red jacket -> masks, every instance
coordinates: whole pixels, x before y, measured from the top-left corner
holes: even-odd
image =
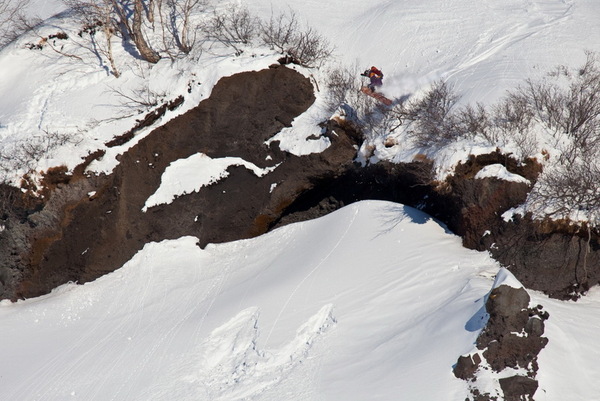
[[[383,73],[375,67],[373,67],[369,70],[368,75],[369,78],[374,77],[379,78],[383,78]]]

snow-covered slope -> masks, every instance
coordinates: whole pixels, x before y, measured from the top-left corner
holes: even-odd
[[[357,63],[364,69],[376,64],[385,74],[384,83],[391,95],[400,96],[417,90],[437,79],[450,80],[468,102],[493,102],[508,89],[512,89],[526,78],[534,78],[547,72],[559,64],[577,66],[585,60],[584,49],[600,51],[600,26],[595,22],[600,13],[600,3],[593,0],[508,0],[499,2],[495,0],[467,1],[427,0],[420,1],[402,0],[375,0],[367,2],[360,0],[349,0],[345,2],[308,0],[300,4],[292,0],[281,0],[275,4],[269,0],[245,0],[253,9],[264,15],[290,7],[311,25],[316,28],[336,46],[337,53],[343,62],[349,64]]]
[[[319,220],[288,226],[260,238],[198,249],[192,237],[148,245],[122,269],[86,285],[69,284],[44,297],[0,305],[1,400],[240,400],[463,400],[467,386],[451,374],[457,356],[470,350],[480,327],[478,311],[499,267],[487,255],[462,249],[459,239],[417,210],[382,202],[360,202]],[[364,68],[374,64],[384,70],[387,95],[396,96],[418,92],[437,79],[449,80],[468,102],[491,103],[525,79],[542,75],[560,63],[576,67],[585,59],[584,50],[600,51],[600,2],[593,0],[497,0],[335,1],[244,0],[252,12],[264,18],[288,6],[336,46],[337,62]],[[151,69],[123,62],[123,75],[117,80],[93,62],[81,63],[54,54],[24,49],[24,43],[40,39],[31,34],[0,52],[0,149],[19,149],[24,142],[51,132],[72,134],[71,141],[45,155],[38,168],[65,164],[72,168],[89,152],[99,148],[116,133],[130,129],[138,115],[126,116],[114,87],[128,94],[148,78],[155,93],[168,100],[195,85],[182,108],[165,116],[163,122],[207,97],[218,78],[240,71],[265,68],[278,57],[261,49],[235,58],[209,53],[171,62],[165,59]],[[539,388],[535,400],[598,400],[598,339],[600,294],[596,288],[579,303],[558,302],[534,293],[534,300],[551,313],[546,325],[549,344],[540,355]],[[309,130],[321,116],[318,102],[286,135]],[[116,147],[91,168],[110,172],[122,148]],[[44,18],[63,9],[59,1],[38,1]],[[64,15],[39,28],[44,34],[55,33]],[[298,140],[289,146],[299,153],[307,151]],[[120,48],[117,59],[123,61],[127,53]],[[476,144],[461,144],[463,153]],[[24,171],[14,168],[15,178]]]
[[[460,399],[465,384],[454,377],[451,370],[457,356],[469,350],[480,327],[473,322],[498,267],[487,255],[462,249],[460,240],[420,211],[390,203],[373,201],[355,204],[318,220],[285,227],[259,238],[199,249],[192,238],[149,244],[122,269],[86,285],[65,285],[48,296],[15,303],[3,302],[0,308],[2,360],[11,362],[0,366],[4,399],[157,400],[210,400],[267,399],[324,400]]]
[[[320,219],[287,226],[255,239],[211,246],[202,251],[191,237],[149,244],[121,269],[85,285],[66,284],[47,296],[14,303],[3,301],[0,305],[0,354],[4,362],[0,367],[3,400],[283,400],[417,400],[464,400],[467,384],[453,376],[452,367],[458,355],[469,352],[485,318],[481,313],[484,297],[491,288],[498,266],[485,254],[463,249],[458,238],[420,211],[387,202],[368,201],[355,204]],[[546,325],[550,344],[541,353],[538,400],[593,400],[600,390],[594,378],[597,374],[596,329],[600,323],[600,293],[596,290],[576,304],[553,301],[537,294],[532,301],[543,303],[551,316]],[[567,373],[565,363],[573,364]]]

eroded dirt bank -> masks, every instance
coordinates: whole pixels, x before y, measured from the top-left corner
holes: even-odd
[[[465,247],[488,250],[527,287],[544,291],[556,297],[567,298],[600,281],[600,255],[597,236],[592,232],[535,223],[525,217],[507,223],[500,215],[523,202],[529,190],[528,185],[489,178],[475,179],[475,174],[484,166],[498,163],[534,182],[541,168],[534,160],[520,163],[498,152],[473,158],[457,168],[456,174],[440,185],[431,181],[431,166],[425,162],[402,164],[381,163],[364,167],[353,163],[360,137],[356,132],[344,130],[331,120],[322,129],[333,145],[322,153],[299,157],[280,151],[276,142],[269,147],[263,143],[308,108],[314,100],[313,87],[309,80],[292,69],[281,66],[258,72],[249,72],[222,79],[215,87],[211,96],[189,112],[156,129],[121,156],[119,165],[111,175],[86,177],[81,167],[72,176],[56,170],[52,175],[53,190],[49,200],[26,198],[16,188],[0,187],[3,211],[0,234],[0,297],[13,299],[43,294],[68,281],[88,282],[121,266],[148,242],[190,235],[199,238],[199,246],[255,236],[282,225],[321,216],[355,201],[366,199],[378,199],[404,203],[424,210],[448,225],[451,230],[462,236]],[[195,193],[182,196],[169,205],[159,205],[142,212],[145,201],[159,186],[162,173],[170,163],[200,152],[212,158],[238,157],[263,167],[279,166],[261,179],[244,167],[230,167],[228,177]]]
[[[244,73],[222,79],[216,86],[210,98],[202,102],[198,107],[155,130],[122,156],[119,165],[112,175],[88,181],[96,194],[90,198],[85,193],[79,200],[69,203],[58,223],[58,229],[35,233],[32,237],[32,249],[23,278],[12,296],[29,297],[48,292],[56,286],[68,281],[87,282],[115,269],[131,258],[147,242],[189,235],[197,236],[201,245],[249,237],[265,232],[272,215],[306,186],[311,175],[323,170],[334,174],[355,152],[350,141],[338,140],[330,150],[301,162],[295,157],[279,151],[275,146],[268,148],[263,142],[292,122],[293,118],[305,111],[314,101],[313,88],[309,80],[291,69],[280,67],[257,72]],[[171,204],[153,207],[144,213],[142,209],[146,200],[159,186],[162,172],[172,162],[200,152],[216,158],[231,156],[240,157],[261,167],[281,165],[264,180],[243,167],[230,167],[228,179],[176,200]],[[279,183],[275,191],[270,193],[272,183]]]

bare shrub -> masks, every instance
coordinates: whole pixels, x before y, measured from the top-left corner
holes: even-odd
[[[493,129],[488,139],[493,143],[503,139],[505,140],[513,136],[526,135],[532,126],[533,122],[534,114],[527,100],[527,97],[522,94],[518,93],[510,93],[495,106],[494,105],[492,113]]]
[[[299,29],[299,25],[297,17],[294,11],[290,9],[287,13],[281,13],[277,16],[271,15],[270,19],[266,22],[262,21],[260,24],[260,36],[262,43],[268,46],[273,50],[277,50],[284,54],[293,42],[295,37],[298,33]]]
[[[539,82],[527,81],[526,87],[521,90],[521,94],[527,99],[536,119],[543,124],[555,134],[566,134],[574,140],[578,147],[582,148],[597,147],[600,143],[600,69],[597,64],[597,54],[590,52],[586,52],[587,58],[585,64],[574,73],[564,68],[560,69],[550,77],[558,79],[565,78],[568,86],[565,90],[556,82],[545,80]]]
[[[206,12],[208,5],[208,0],[157,0],[156,5],[160,21],[160,25],[162,32],[164,49],[167,53],[171,54],[170,48],[175,47],[181,52],[188,55],[197,44],[199,39],[199,28],[193,21],[193,16]]]
[[[0,49],[10,43],[23,33],[27,31],[31,25],[35,25],[36,21],[26,16],[26,8],[29,6],[30,0],[21,0],[17,1],[11,0],[0,0]]]
[[[235,50],[236,55],[240,55],[243,51],[243,45],[249,45],[254,38],[259,26],[259,20],[251,15],[249,11],[246,7],[241,7],[235,4],[231,4],[224,11],[215,11],[212,17],[205,23],[201,27],[203,31],[209,38],[217,41]]]
[[[356,95],[359,92],[361,85],[360,79],[358,77],[358,69],[356,65],[354,68],[337,67],[328,71],[326,85],[329,96],[330,109],[334,110],[341,104],[350,102],[354,102]]]
[[[120,98],[120,107],[126,110],[136,110],[139,112],[146,110],[157,105],[166,98],[166,93],[162,92],[159,93],[151,89],[148,81],[144,81],[145,84],[141,87],[128,90],[124,90],[117,87],[110,87],[109,90]]]
[[[458,111],[455,117],[455,127],[456,131],[460,136],[473,138],[479,135],[480,136],[487,139],[491,136],[490,132],[493,131],[492,122],[488,113],[482,104],[477,104],[475,107],[468,105]]]
[[[421,98],[408,104],[404,112],[403,118],[408,124],[408,128],[407,133],[414,138],[418,146],[427,147],[436,146],[446,144],[457,138],[459,134],[456,124],[456,118],[453,112],[459,97],[445,82],[439,81],[434,83],[430,90]]]
[[[291,58],[293,62],[302,66],[311,68],[320,66],[322,62],[333,54],[333,48],[325,38],[317,32],[311,28],[307,28],[305,31],[299,32],[291,46],[287,49],[287,53]]]
[[[600,168],[595,161],[583,158],[574,163],[559,165],[541,175],[529,196],[529,200],[539,214],[549,217],[562,218],[568,218],[575,212],[583,213],[598,225],[600,206]]]
[[[333,48],[325,38],[312,28],[308,27],[302,29],[294,12],[290,9],[287,13],[283,13],[276,16],[272,15],[269,21],[260,23],[260,30],[262,43],[281,52],[290,62],[303,66],[311,68],[321,66],[322,62],[333,54]]]
[[[55,150],[66,145],[77,145],[81,140],[79,134],[68,134],[49,131],[45,130],[43,135],[34,136],[27,139],[4,145],[0,149],[0,171],[3,179],[17,171],[28,173],[36,167],[43,158],[50,157]]]

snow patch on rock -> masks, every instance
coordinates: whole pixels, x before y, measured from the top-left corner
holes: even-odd
[[[142,210],[145,212],[148,208],[162,204],[170,204],[176,197],[199,191],[203,187],[211,185],[228,176],[227,169],[231,166],[241,166],[245,167],[259,177],[263,176],[274,170],[277,166],[262,169],[254,164],[242,159],[238,157],[212,158],[202,153],[197,153],[185,159],[179,159],[169,165],[161,177],[161,184],[154,194],[148,198]]]

